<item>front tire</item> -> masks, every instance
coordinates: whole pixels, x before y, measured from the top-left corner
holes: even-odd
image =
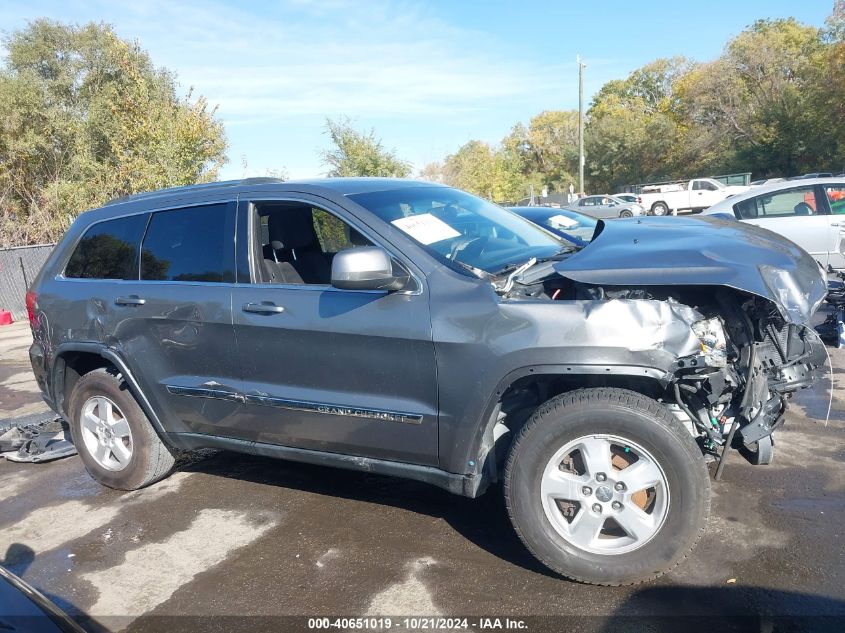
[[[623,218],[628,218],[633,217],[633,215],[632,211],[628,210],[622,210],[620,213],[620,217]]]
[[[149,485],[167,476],[173,468],[175,461],[173,454],[163,443],[117,371],[108,367],[89,372],[78,380],[71,395],[68,410],[73,441],[89,474],[100,483],[108,487],[121,490],[135,490]]]
[[[504,490],[507,508],[516,531],[531,553],[551,570],[578,581],[601,585],[626,585],[651,580],[671,569],[692,550],[705,529],[710,503],[709,475],[702,455],[691,435],[664,406],[638,393],[620,389],[600,388],[564,393],[541,406],[516,436],[506,465]]]

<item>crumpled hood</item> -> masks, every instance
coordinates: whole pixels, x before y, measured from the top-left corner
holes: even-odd
[[[727,286],[774,301],[787,322],[806,323],[826,296],[826,279],[816,261],[806,252],[786,238],[762,228],[716,217],[681,217],[667,216],[599,222],[597,235],[589,245],[571,257],[554,264],[554,270],[560,275],[581,283],[621,286],[678,285]]]

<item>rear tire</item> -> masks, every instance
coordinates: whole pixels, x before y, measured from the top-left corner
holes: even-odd
[[[118,372],[112,368],[101,368],[90,372],[79,379],[71,395],[68,410],[73,441],[88,472],[95,480],[108,487],[121,490],[135,490],[149,485],[167,476],[171,471],[175,462],[173,454],[161,440]]]
[[[658,216],[662,216],[667,215],[669,210],[667,205],[663,202],[656,202],[651,209],[653,215]]]
[[[580,582],[613,586],[639,583],[657,578],[685,558],[703,534],[710,508],[710,481],[704,458],[690,434],[664,406],[640,394],[622,389],[598,388],[565,393],[542,405],[519,432],[511,449],[505,470],[504,491],[507,508],[516,532],[533,555],[551,570]],[[550,481],[561,483],[567,489],[561,493]],[[625,473],[642,460],[641,468]],[[582,539],[585,528],[589,538]]]

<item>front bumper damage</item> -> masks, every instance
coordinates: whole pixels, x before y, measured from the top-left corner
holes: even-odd
[[[729,447],[758,453],[757,463],[766,463],[771,455],[772,433],[782,425],[789,400],[795,392],[816,382],[824,370],[827,353],[815,330],[807,326],[828,292],[824,273],[812,256],[781,236],[751,225],[709,218],[653,218],[631,222],[600,222],[591,242],[575,253],[524,268],[505,286],[493,284],[505,300],[568,302],[559,312],[559,336],[590,350],[583,355],[574,343],[565,350],[567,359],[605,365],[608,377],[620,366],[646,368],[646,376],[654,369],[659,383],[655,389],[622,375],[612,384],[643,390],[669,408],[690,431],[705,453],[720,460],[719,474]],[[717,351],[705,341],[716,340]]]
[[[730,362],[724,367],[708,367],[703,353],[678,359],[674,372],[673,389],[676,403],[701,433],[703,449],[719,458],[720,463],[715,478],[720,479],[728,448],[734,448],[755,456],[765,447],[770,454],[773,433],[783,425],[790,398],[798,390],[811,386],[823,376],[827,356],[823,343],[813,329],[805,325],[786,323],[770,315],[755,326],[749,318],[744,320],[745,327],[734,327],[731,342]],[[745,339],[735,330],[745,330]],[[765,460],[752,463],[769,463]]]
[[[827,353],[817,333],[776,302],[777,297],[760,297],[728,288],[703,288],[695,286],[632,287],[602,286],[574,282],[560,276],[544,276],[528,284],[518,283],[505,299],[511,307],[525,300],[550,299],[552,303],[564,302],[555,318],[562,324],[556,331],[561,339],[574,343],[566,348],[566,356],[574,363],[597,363],[614,386],[648,390],[647,394],[665,404],[693,435],[705,454],[721,462],[716,476],[720,476],[729,448],[739,449],[752,463],[767,463],[771,458],[774,432],[782,425],[789,400],[796,391],[814,385],[824,373]],[[635,368],[640,367],[639,376],[647,375],[658,379],[653,391],[637,380]],[[705,343],[711,332],[715,328],[718,350]],[[811,316],[818,305],[814,295],[806,308]]]

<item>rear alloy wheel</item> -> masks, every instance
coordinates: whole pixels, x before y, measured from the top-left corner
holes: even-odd
[[[651,210],[653,215],[658,216],[668,215],[667,214],[669,210],[667,205],[662,202],[657,202],[652,206]]]
[[[105,396],[92,396],[82,405],[81,418],[81,435],[86,448],[98,465],[109,471],[121,471],[129,465],[132,456],[133,446],[131,429],[126,418],[117,405]]]
[[[537,410],[516,436],[505,468],[504,489],[507,508],[515,530],[532,554],[550,569],[572,579],[592,584],[611,585],[633,584],[657,578],[680,562],[696,544],[706,525],[710,501],[709,476],[702,453],[690,434],[665,406],[646,396],[622,389],[596,388],[565,393],[547,402]]]
[[[162,441],[119,373],[114,368],[100,368],[83,375],[75,385],[69,400],[68,412],[73,440],[88,473],[102,485],[121,490],[134,490],[151,484],[165,477],[173,468],[175,461],[174,455]]]

